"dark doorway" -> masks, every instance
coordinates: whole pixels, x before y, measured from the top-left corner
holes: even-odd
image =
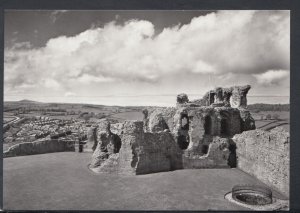
[[[189,136],[182,135],[178,136],[178,142],[177,140],[179,148],[184,150],[187,149],[187,148],[189,144]]]
[[[206,116],[205,118],[204,127],[206,136],[207,135],[211,135],[212,124],[211,117],[210,116]]]
[[[228,159],[228,164],[231,168],[235,168],[237,167],[237,163],[236,148],[237,148],[235,143],[230,139],[230,143],[229,148],[230,153]]]
[[[228,124],[227,119],[221,119],[221,135],[229,135],[229,128]]]
[[[201,150],[202,154],[207,154],[208,152],[209,146],[207,145],[202,145],[202,146]]]

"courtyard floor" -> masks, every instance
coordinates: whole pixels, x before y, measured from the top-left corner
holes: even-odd
[[[91,158],[91,153],[60,152],[62,153],[57,153],[7,158],[3,159],[3,194],[4,210],[247,210],[224,199],[224,195],[236,184],[263,184],[253,177],[237,169],[207,169],[181,170],[129,177],[109,174],[96,174],[90,171],[87,166]],[[274,191],[274,195],[280,198],[282,196]]]

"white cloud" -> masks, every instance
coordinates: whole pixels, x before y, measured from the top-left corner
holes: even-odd
[[[50,20],[53,22],[51,23],[55,23],[60,16],[64,13],[69,12],[66,10],[56,10],[50,13]]]
[[[84,74],[75,80],[79,81],[81,83],[87,84],[91,83],[95,82],[93,83],[106,82],[112,82],[115,80],[112,78],[101,77],[93,76],[88,74]]]
[[[144,20],[132,20],[118,26],[115,22],[108,23],[103,27],[92,28],[72,37],[62,36],[50,39],[43,48],[32,48],[29,43],[16,44],[14,48],[5,50],[5,87],[16,88],[23,84],[36,84],[39,88],[50,87],[65,90],[69,90],[70,85],[75,81],[81,84],[119,81],[128,82],[132,81],[157,82],[162,76],[193,73],[202,74],[213,73],[217,75],[223,75],[227,73],[255,75],[257,79],[266,79],[262,73],[272,70],[289,70],[290,51],[289,53],[290,30],[289,26],[290,16],[289,11],[222,11],[193,18],[189,24],[164,29],[161,33],[155,35],[155,27],[151,22]],[[53,16],[66,11],[54,11]],[[274,84],[275,80],[270,82]]]
[[[63,95],[66,97],[75,97],[77,94],[73,92],[67,92]]]
[[[56,89],[54,90],[56,90],[60,88],[61,86],[56,80],[49,78],[47,79],[45,79],[44,84],[46,88]]]
[[[285,80],[289,77],[289,71],[285,70],[268,70],[267,72],[259,74],[254,74],[253,76],[257,79],[258,83],[267,86],[273,85],[277,85],[279,84]]]

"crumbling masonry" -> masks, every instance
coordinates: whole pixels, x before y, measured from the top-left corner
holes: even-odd
[[[236,167],[235,145],[231,138],[236,134],[240,133],[247,130],[255,129],[255,123],[249,112],[246,108],[247,104],[247,100],[246,96],[251,86],[242,86],[244,87],[219,88],[209,91],[201,100],[189,101],[187,94],[179,94],[177,97],[177,103],[176,107],[164,108],[158,108],[153,111],[144,110],[144,121],[126,121],[118,126],[117,134],[111,132],[109,123],[106,121],[102,122],[98,128],[93,130],[97,132],[97,145],[93,144],[95,149],[90,167],[95,171],[100,172],[111,172],[131,174],[142,174],[188,168],[209,168],[232,167]]]
[[[90,147],[94,150],[90,167],[94,171],[99,173],[104,172],[132,175],[145,174],[180,169],[203,168],[224,168],[237,167],[254,176],[263,182],[276,188],[288,196],[289,190],[289,134],[275,131],[269,132],[255,129],[255,122],[247,108],[247,95],[250,85],[225,88],[219,87],[206,93],[202,99],[190,101],[186,94],[178,94],[176,107],[158,108],[151,110],[143,110],[144,117],[143,121],[126,121],[122,123],[111,125],[105,120],[89,131],[88,135]],[[268,148],[273,150],[270,155]]]

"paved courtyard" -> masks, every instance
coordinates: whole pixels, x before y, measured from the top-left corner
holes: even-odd
[[[248,210],[224,200],[224,196],[235,184],[262,184],[251,176],[237,169],[209,169],[181,170],[129,177],[105,174],[96,174],[90,171],[87,167],[92,153],[63,152],[48,154],[16,157],[4,159],[3,189],[4,205],[4,210]],[[280,197],[275,191],[274,195]]]

